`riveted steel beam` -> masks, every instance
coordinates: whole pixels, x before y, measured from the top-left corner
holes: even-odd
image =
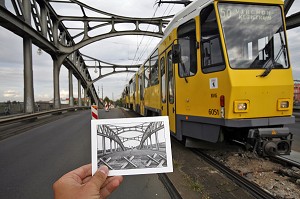
[[[0,6],[0,25],[9,30],[22,37],[26,36],[32,39],[32,43],[41,48],[52,56],[55,56],[58,52],[58,48],[57,48],[52,44],[44,37],[40,34],[28,24],[18,17],[17,17],[6,9],[4,7]]]
[[[137,69],[141,66],[139,65],[124,65],[114,64],[107,62],[91,57],[87,55],[81,54],[81,56],[85,62],[89,62],[90,61],[98,63],[98,64],[96,67],[95,65],[93,66],[86,64],[86,68],[92,68],[99,69],[99,76],[93,80],[89,82],[90,85],[103,78],[114,74],[128,72],[134,73],[138,70],[129,70],[132,69]],[[101,70],[103,69],[113,69],[113,71],[104,75],[103,76]],[[120,70],[116,71],[116,69],[122,69],[124,70]]]
[[[293,14],[286,18],[286,25],[288,30],[291,29],[295,28],[300,26],[300,12]]]
[[[73,72],[74,76],[79,79],[84,88],[89,88],[88,95],[92,96],[94,101],[98,101],[97,93],[93,84],[96,80],[92,80],[88,70],[89,66],[86,65],[85,61],[80,54],[79,49],[94,42],[113,37],[129,35],[143,35],[157,37],[163,37],[163,29],[169,22],[170,16],[151,18],[135,18],[116,15],[96,9],[81,2],[76,0],[27,0],[31,7],[31,13],[33,24],[31,25],[25,22],[24,11],[24,6],[21,0],[11,0],[15,14],[12,13],[6,9],[4,0],[0,0],[0,25],[13,32],[21,37],[31,39],[32,43],[50,55],[55,60],[63,60],[54,64],[56,68],[55,72],[57,77],[60,69],[59,63],[61,63]],[[78,5],[82,13],[82,17],[58,15],[52,5],[52,3],[60,3]],[[136,65],[130,66],[113,65],[100,67],[103,68],[112,68],[114,72],[102,75],[97,80],[109,75],[122,72],[135,72],[133,68],[137,67]],[[83,23],[83,27],[79,28],[80,32],[72,36],[69,32],[75,27],[66,27],[64,22],[75,22],[77,21]],[[93,37],[89,35],[91,31],[95,31],[108,26],[112,27],[110,31]],[[117,24],[131,24],[136,28],[120,31],[118,31]],[[141,24],[155,26],[157,30],[155,31],[141,30]],[[87,11],[91,11],[99,14],[99,17],[90,16]],[[84,36],[82,40],[76,43],[74,39],[80,36]],[[56,90],[55,98],[59,99],[59,94]],[[123,67],[124,71],[115,71]],[[56,83],[53,85],[58,88]],[[100,62],[105,64],[105,62]]]
[[[294,2],[294,0],[285,0],[284,3],[284,10],[286,16],[291,7]]]

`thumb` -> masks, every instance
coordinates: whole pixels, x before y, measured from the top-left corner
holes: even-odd
[[[102,185],[105,181],[107,177],[109,171],[107,166],[101,166],[95,173],[94,175],[89,182],[90,183],[96,186],[99,191]]]

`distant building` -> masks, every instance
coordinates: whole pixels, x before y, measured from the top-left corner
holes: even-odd
[[[300,82],[295,82],[294,85],[294,105],[300,105]]]

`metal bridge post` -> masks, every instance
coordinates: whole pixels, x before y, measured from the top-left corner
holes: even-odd
[[[27,113],[33,113],[34,111],[34,99],[33,78],[32,57],[32,41],[33,40],[28,37],[24,36],[23,39],[23,49],[24,69],[24,112]],[[30,26],[31,22],[31,5],[29,0],[24,0],[23,2],[25,22],[29,24]]]
[[[55,109],[59,109],[61,107],[60,104],[60,100],[59,83],[59,75],[61,66],[61,62],[60,59],[53,59],[53,75],[54,91],[54,107]]]
[[[110,139],[110,152],[112,153],[113,152],[112,139]]]
[[[103,151],[103,155],[107,154],[106,153],[105,139],[105,137],[102,137],[102,141]]]
[[[41,22],[40,20],[41,26],[41,30],[42,34],[46,39],[47,37],[47,14],[46,5],[44,4],[40,4],[40,10]]]
[[[82,106],[81,97],[81,79],[78,79],[78,106]]]
[[[159,151],[159,145],[158,140],[159,142],[157,132],[156,130],[155,134],[155,138],[157,150]]]
[[[72,69],[69,69],[69,105],[70,107],[74,107],[74,102],[73,87],[73,73]]]
[[[5,8],[5,0],[0,0],[0,6],[1,6]]]
[[[92,101],[91,97],[88,97],[88,106],[91,106],[92,104],[92,102],[91,99]],[[98,105],[97,104],[97,106],[98,106]]]
[[[87,106],[87,88],[84,88],[84,106]]]
[[[153,151],[152,139],[150,135],[149,139],[150,137],[150,142],[151,148]]]

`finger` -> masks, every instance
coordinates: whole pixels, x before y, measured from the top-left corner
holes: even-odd
[[[91,181],[89,180],[93,177],[91,176],[89,176],[82,180],[82,183],[85,184],[89,181]]]
[[[123,178],[119,176],[117,176],[113,178],[112,179],[105,187],[101,188],[100,193],[101,197],[105,198],[109,196],[120,184],[122,182]]]
[[[74,170],[70,172],[68,172],[76,175],[80,177],[80,179],[85,179],[87,177],[92,175],[92,168],[91,164],[87,164],[89,165],[85,165]]]
[[[123,176],[111,176],[113,177],[108,177],[104,183],[101,188],[105,187],[106,185],[107,187],[107,183],[108,184],[112,181],[116,179],[118,179],[120,182],[120,184],[123,180]]]
[[[92,177],[88,183],[90,183],[94,185],[95,187],[96,185],[97,190],[101,190],[100,189],[102,185],[105,181],[107,177],[108,173],[108,171],[109,171],[107,166],[101,166],[95,173],[93,177]]]

